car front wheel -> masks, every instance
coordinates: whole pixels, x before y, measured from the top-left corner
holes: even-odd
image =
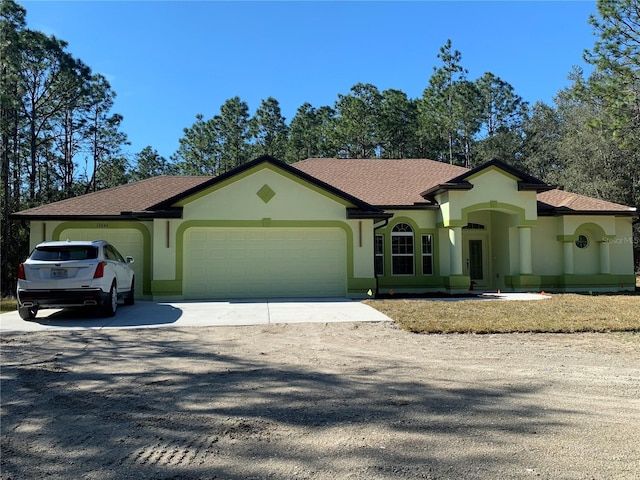
[[[18,307],[18,312],[20,317],[24,320],[32,320],[36,318],[37,312],[37,308],[33,307]]]
[[[114,281],[111,286],[106,304],[105,304],[103,312],[106,317],[112,317],[115,315],[117,308],[117,294],[116,285]]]

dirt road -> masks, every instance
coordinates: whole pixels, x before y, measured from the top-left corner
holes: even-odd
[[[635,479],[640,477],[640,334],[529,335],[416,335],[398,330],[392,323],[356,324],[347,323],[168,329],[47,332],[3,335],[1,383],[1,479],[13,479],[331,479]]]

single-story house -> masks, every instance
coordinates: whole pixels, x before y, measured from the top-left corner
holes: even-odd
[[[136,294],[153,299],[198,299],[288,297],[340,297],[363,298],[369,294],[486,291],[615,291],[634,290],[632,222],[637,215],[635,208],[561,191],[500,161],[491,161],[472,170],[426,159],[309,159],[289,165],[266,155],[219,176],[160,176],[17,212],[11,218],[29,222],[31,247],[44,240],[104,239],[112,242],[123,254],[135,257]]]

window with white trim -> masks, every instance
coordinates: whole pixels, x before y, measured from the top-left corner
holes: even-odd
[[[422,244],[422,249],[421,253],[422,257],[422,275],[433,275],[433,234],[424,234],[421,236]]]
[[[405,223],[400,223],[393,227],[391,235],[391,239],[392,275],[414,275],[414,239],[412,227]]]
[[[384,275],[384,235],[375,235],[374,242],[374,253],[375,255],[374,259],[375,273],[377,275]]]

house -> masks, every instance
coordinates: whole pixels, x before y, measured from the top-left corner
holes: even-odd
[[[135,257],[136,293],[155,299],[198,299],[280,297],[366,297],[369,291],[379,293],[466,292],[470,289],[489,291],[634,291],[632,224],[637,209],[558,190],[497,160],[471,170],[429,160],[308,159],[290,166],[270,157],[262,157],[217,177],[156,177],[18,212],[11,218],[29,222],[31,247],[44,240],[107,239],[124,254]]]

